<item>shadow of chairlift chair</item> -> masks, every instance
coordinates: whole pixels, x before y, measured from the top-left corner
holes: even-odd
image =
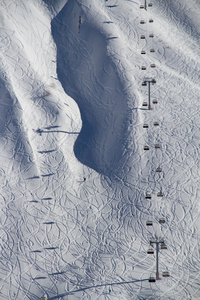
[[[148,103],[144,101],[142,105],[143,106],[147,107],[148,105]]]
[[[148,128],[149,127],[148,124],[144,123],[146,124],[143,124],[143,128]]]
[[[157,66],[155,64],[151,64],[150,66],[151,68],[155,68]]]
[[[145,39],[145,35],[141,35],[140,38],[141,39]]]
[[[152,33],[148,35],[150,36],[148,37],[153,38],[154,36],[154,34]]]
[[[156,121],[152,124],[155,126],[159,126],[159,122]]]
[[[157,104],[158,102],[155,98],[152,102],[153,104]]]
[[[153,19],[151,19],[153,18],[149,19],[149,23],[153,23]]]
[[[152,53],[156,52],[155,51],[155,49],[151,48],[150,51]]]
[[[144,150],[146,151],[149,150],[149,146],[144,146]]]
[[[159,168],[156,168],[156,173],[158,173],[162,172],[162,171],[161,167],[157,167]]]
[[[147,53],[143,50],[142,49],[141,54],[145,55],[143,54],[145,54]]]
[[[146,70],[146,66],[142,66],[141,69],[142,70]]]
[[[145,24],[146,23],[143,19],[142,21],[141,19],[140,24]]]

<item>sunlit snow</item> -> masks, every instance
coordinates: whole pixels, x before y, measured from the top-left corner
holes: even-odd
[[[200,299],[200,225],[199,210],[200,166],[199,162],[200,146],[200,4],[198,0],[44,0],[1,0],[0,5],[0,154],[0,299],[21,300],[57,299],[126,300],[159,299],[172,300]],[[150,245],[150,241],[165,241],[159,244],[159,274],[156,274],[156,244]],[[154,283],[148,280],[157,275],[158,279]],[[151,255],[147,254],[148,249],[155,252]]]

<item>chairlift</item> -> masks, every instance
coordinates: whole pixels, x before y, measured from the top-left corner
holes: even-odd
[[[167,246],[164,242],[163,244],[161,244],[160,248],[163,250],[167,250]]]
[[[144,146],[144,150],[149,150],[149,146]]]
[[[146,66],[142,66],[141,69],[142,70],[146,70]]]
[[[158,123],[157,121],[152,124],[155,126],[159,126],[159,121]]]
[[[156,82],[155,78],[154,80],[153,78],[151,82],[153,83],[151,84],[153,84],[157,83]]]
[[[145,35],[141,35],[140,38],[141,39],[145,39]]]
[[[159,102],[155,99],[151,102],[153,102],[153,104],[157,104]]]
[[[160,145],[159,144],[155,144],[155,149],[160,149]]]
[[[151,48],[153,49],[150,49],[151,54],[152,53],[155,52],[155,49]]]
[[[148,106],[147,102],[143,102],[142,106]]]
[[[165,218],[160,218],[159,221],[160,224],[164,224],[165,222]]]
[[[162,170],[161,167],[157,167],[159,168],[156,168],[156,172],[158,173],[163,171]]]
[[[168,271],[164,271],[162,274],[163,277],[170,277],[170,275]]]
[[[146,226],[153,226],[153,222],[151,221],[146,221]]]
[[[140,5],[140,9],[144,9],[144,5]]]
[[[149,19],[149,23],[153,23],[153,19]]]
[[[147,254],[154,254],[154,249],[153,248],[149,248],[147,251]]]
[[[148,7],[152,7],[153,5],[154,4],[150,3],[149,2]]]
[[[142,49],[141,54],[145,54],[147,53],[143,50]]]
[[[150,276],[148,281],[151,282],[156,282],[156,281],[155,277],[151,276]]]
[[[145,196],[145,199],[151,199],[151,194],[147,193]]]
[[[155,68],[157,66],[154,64],[149,65],[152,67],[150,68]]]
[[[148,128],[148,124],[143,124],[143,128]]]
[[[159,197],[163,197],[163,193],[162,192],[158,192],[157,195]]]
[[[142,20],[141,19],[140,24],[145,24],[145,22],[146,21]]]

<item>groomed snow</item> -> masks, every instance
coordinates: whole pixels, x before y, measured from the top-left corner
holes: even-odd
[[[200,299],[199,229],[200,225],[199,210],[200,166],[199,162],[200,144],[200,89],[199,85],[200,63],[199,37],[200,33],[200,5],[198,0],[157,0],[147,1],[147,10],[139,8],[145,1],[134,0],[31,0],[2,0],[0,4],[0,71],[0,185],[0,299],[22,299],[38,300],[46,294],[48,299],[135,300],[171,300]],[[149,276],[156,276],[156,255],[147,254],[150,239],[163,239],[168,248],[159,250],[159,279],[154,283],[148,282]],[[150,83],[151,109],[143,105],[148,99],[148,86],[142,85],[144,80],[156,80],[155,84]],[[170,277],[162,277],[163,271],[169,271]],[[146,221],[152,221],[154,226],[147,226]]]

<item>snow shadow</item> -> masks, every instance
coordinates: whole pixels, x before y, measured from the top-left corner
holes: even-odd
[[[74,145],[74,152],[78,160],[82,163],[105,175],[110,176],[114,173],[118,172],[123,154],[123,146],[126,132],[127,114],[127,108],[126,97],[115,65],[112,59],[108,54],[108,45],[111,46],[115,39],[108,40],[106,36],[102,33],[100,28],[96,28],[89,20],[85,20],[78,3],[70,0],[52,21],[52,34],[57,47],[57,69],[58,77],[66,93],[75,100],[79,107],[82,120],[82,129]]]

